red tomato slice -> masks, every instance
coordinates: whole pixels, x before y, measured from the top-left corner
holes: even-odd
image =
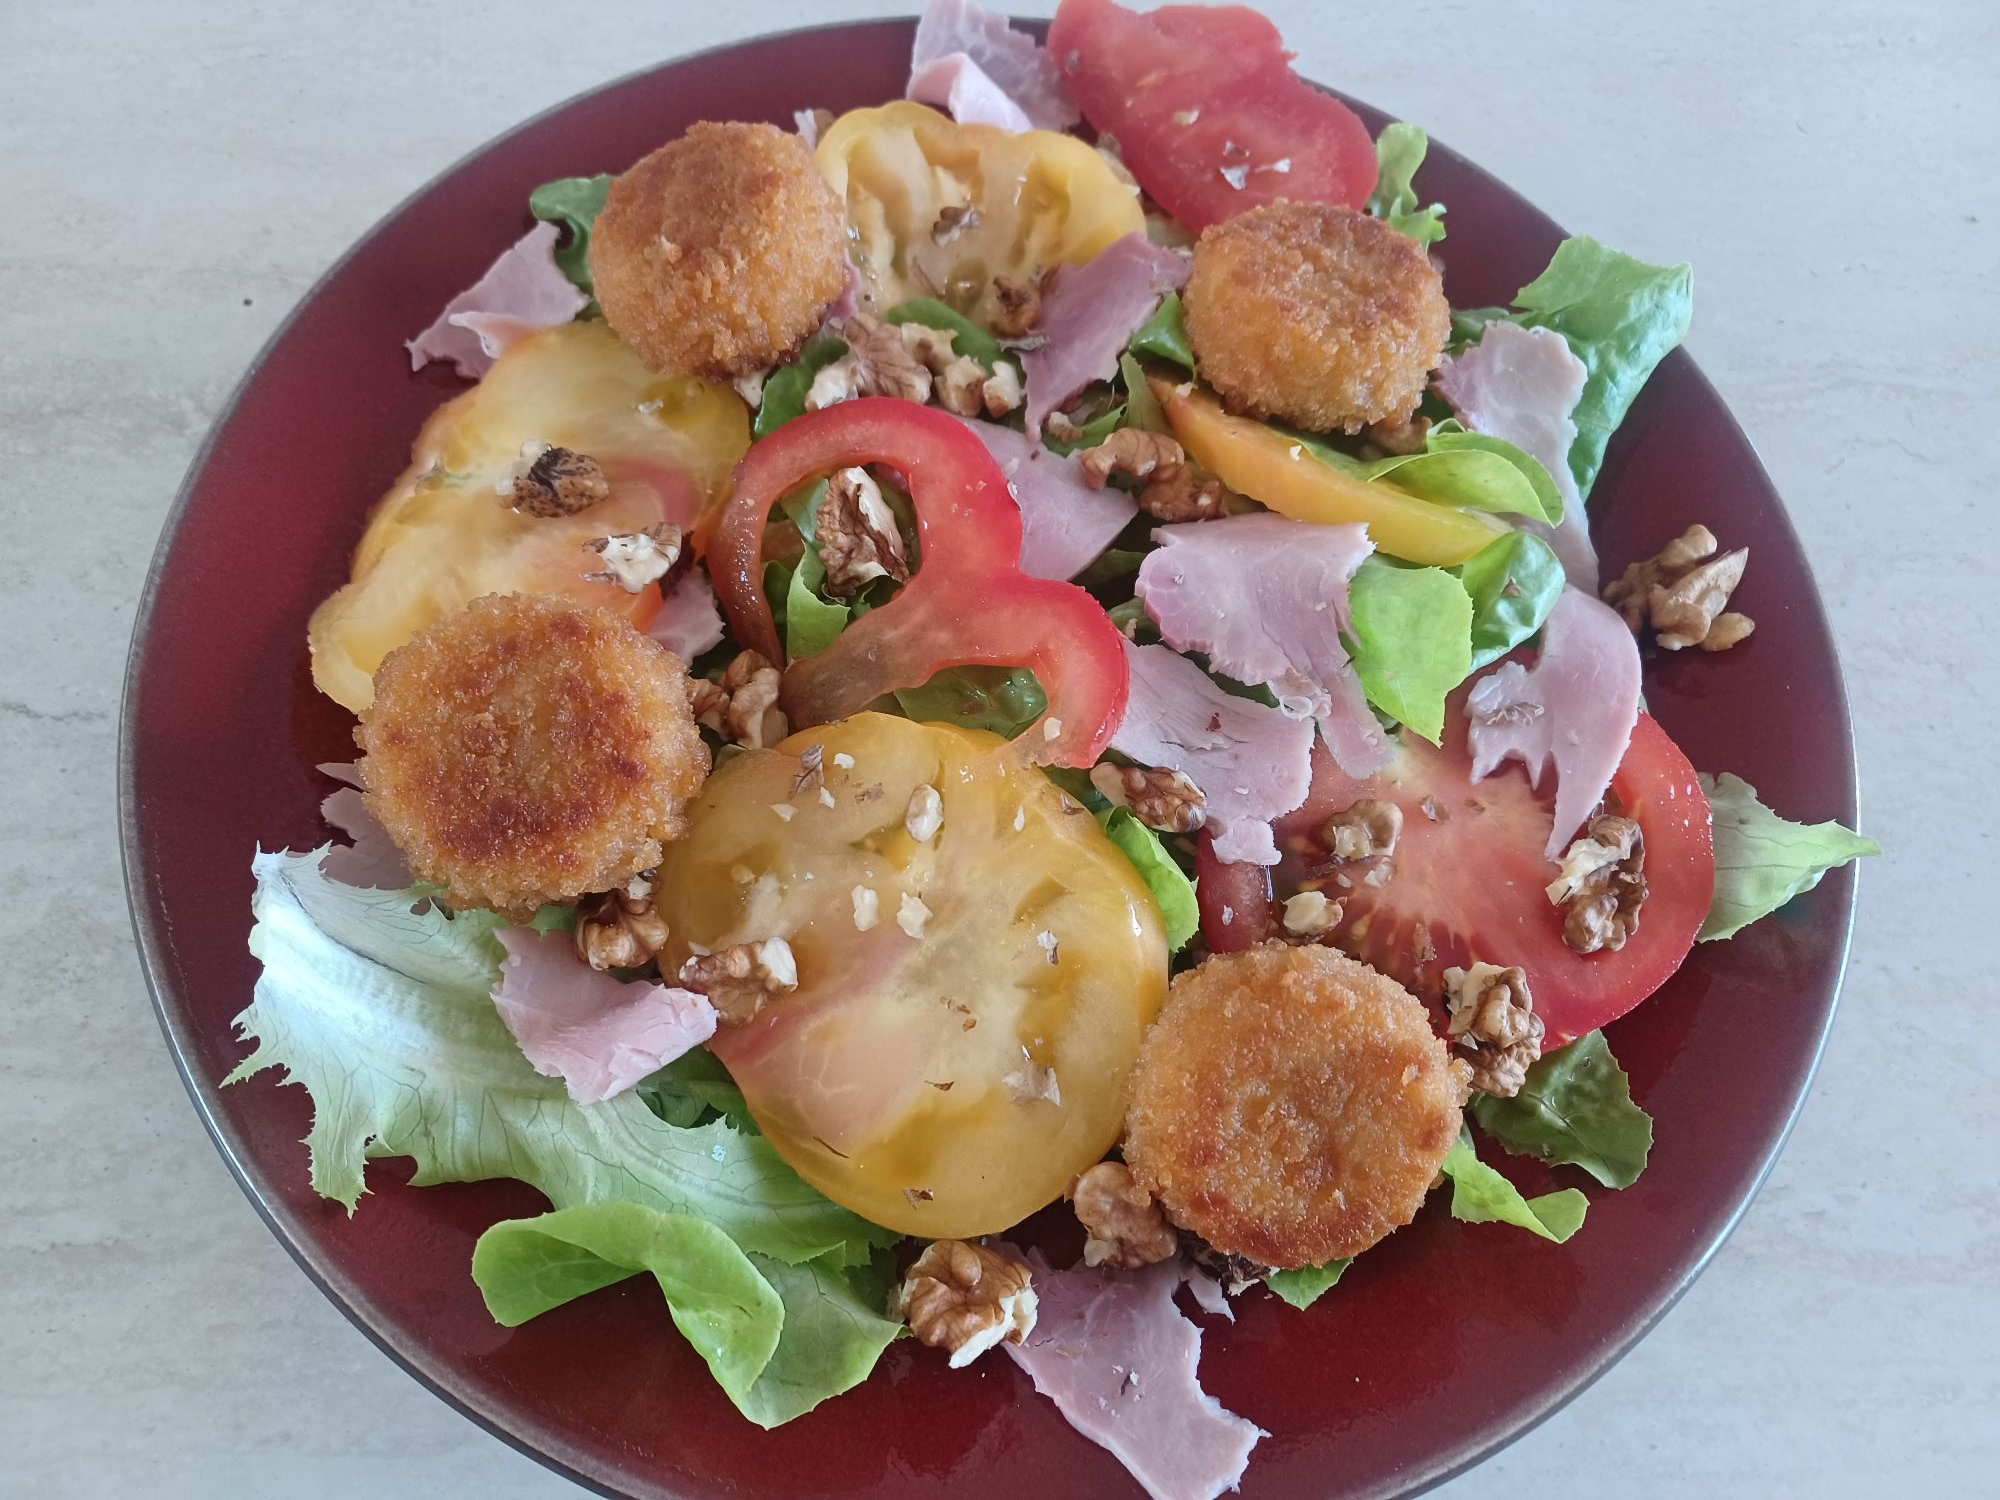
[[[1081,111],[1096,129],[1117,139],[1126,165],[1150,195],[1180,221],[1196,230],[1277,198],[1361,207],[1378,178],[1375,150],[1366,128],[1350,109],[1298,78],[1273,24],[1247,7],[1169,6],[1143,15],[1106,0],[1063,0],[1049,32],[1048,48],[1059,61]]]
[[[1523,967],[1551,1050],[1620,1016],[1654,992],[1677,969],[1691,947],[1713,896],[1714,866],[1709,807],[1688,760],[1655,721],[1641,713],[1612,790],[1643,831],[1648,891],[1637,930],[1620,951],[1579,956],[1562,942],[1562,914],[1544,895],[1555,869],[1542,855],[1552,816],[1553,785],[1535,792],[1519,764],[1511,763],[1477,785],[1470,782],[1461,694],[1450,707],[1441,749],[1407,734],[1391,766],[1366,783],[1347,777],[1317,745],[1312,788],[1305,805],[1276,825],[1283,860],[1274,874],[1279,894],[1296,891],[1318,856],[1314,835],[1328,817],[1366,796],[1395,802],[1405,816],[1390,878],[1380,885],[1325,883],[1326,894],[1346,904],[1337,944],[1438,1006],[1444,969],[1480,960]],[[1218,864],[1204,851],[1199,884],[1207,943],[1219,952],[1242,948],[1271,934],[1270,877],[1262,868]]]

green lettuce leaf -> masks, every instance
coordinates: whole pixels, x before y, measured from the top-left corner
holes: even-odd
[[[1352,660],[1371,704],[1435,744],[1442,733],[1446,698],[1471,671],[1472,601],[1458,578],[1441,569],[1406,567],[1373,555],[1364,561],[1349,584]]]
[[[1632,1099],[1628,1077],[1615,1060],[1601,1031],[1594,1031],[1543,1057],[1529,1069],[1521,1092],[1513,1098],[1478,1095],[1470,1111],[1478,1125],[1510,1152],[1537,1157],[1545,1162],[1580,1166],[1608,1188],[1623,1189],[1638,1179],[1646,1163],[1653,1138],[1652,1120]]]
[[[1425,246],[1445,238],[1444,206],[1436,204],[1421,208],[1411,181],[1428,152],[1428,135],[1421,127],[1399,122],[1386,125],[1377,141],[1378,183],[1366,206],[1366,211]]]
[[[885,315],[884,322],[895,325],[914,323],[954,334],[953,352],[976,359],[989,373],[1006,357],[1006,350],[994,336],[946,304],[933,298],[915,298],[899,304]]]
[[[471,1273],[496,1321],[511,1328],[590,1292],[643,1272],[651,1274],[666,1298],[673,1320],[743,1415],[767,1429],[787,1421],[863,1380],[902,1325],[886,1316],[886,1288],[873,1266],[838,1267],[815,1261],[794,1267],[747,1254],[721,1230],[697,1218],[627,1202],[599,1202],[493,1225],[478,1239]]]
[[[1880,844],[1831,821],[1809,826],[1790,822],[1763,805],[1751,785],[1730,773],[1713,776],[1703,773],[1699,778],[1712,806],[1716,885],[1710,911],[1698,935],[1703,942],[1724,939],[1779,908],[1794,897],[1815,887],[1826,872],[1862,856],[1881,854]]]
[[[1471,670],[1489,664],[1535,635],[1560,597],[1567,581],[1561,563],[1547,543],[1531,532],[1510,531],[1453,570],[1472,601]]]
[[[1171,433],[1171,427],[1159,402],[1154,395],[1136,359],[1128,352],[1120,355],[1121,377],[1127,393],[1123,424],[1158,433]]]
[[[637,1091],[654,1112],[671,1123],[687,1126],[703,1124],[720,1115],[740,1132],[753,1135],[761,1133],[740,1091],[720,1059],[705,1047],[698,1047],[675,1059],[637,1085]]]
[[[968,666],[944,669],[918,688],[898,690],[894,695],[903,713],[914,721],[951,723],[967,728],[984,729],[1012,739],[1040,718],[1047,709],[1047,697],[1030,669],[986,666]]]
[[[1096,815],[1107,836],[1131,862],[1155,898],[1164,916],[1170,953],[1181,950],[1199,928],[1199,913],[1193,882],[1169,854],[1155,831],[1145,825],[1127,807],[1111,806]]]
[[[1155,313],[1136,329],[1127,347],[1132,353],[1151,356],[1177,364],[1191,372],[1196,369],[1195,358],[1186,332],[1182,304],[1178,293],[1169,293]]]
[[[795,361],[772,372],[765,382],[760,403],[752,424],[753,437],[762,438],[804,413],[806,396],[818,371],[846,354],[849,348],[843,339],[822,332],[807,340]]]
[[[1265,1284],[1271,1291],[1293,1307],[1304,1310],[1334,1285],[1352,1262],[1350,1258],[1333,1261],[1320,1266],[1291,1270],[1275,1271],[1265,1277]]]
[[[1568,458],[1580,494],[1587,496],[1601,467],[1607,443],[1659,361],[1685,338],[1692,312],[1692,272],[1686,263],[1671,267],[1649,265],[1583,236],[1563,241],[1545,271],[1515,295],[1515,310],[1491,308],[1454,313],[1454,332],[1461,338],[1473,338],[1489,322],[1504,319],[1529,327],[1549,327],[1562,334],[1589,374],[1573,415],[1578,431]]]
[[[280,1066],[313,1097],[314,1119],[307,1140],[314,1191],[354,1210],[365,1187],[363,1166],[368,1157],[412,1156],[417,1186],[512,1177],[536,1187],[558,1208],[615,1198],[703,1218],[748,1250],[795,1263],[859,1245],[888,1244],[897,1237],[832,1204],[796,1176],[764,1139],[739,1134],[722,1122],[681,1130],[658,1118],[634,1092],[586,1107],[570,1100],[561,1082],[540,1075],[528,1064],[490,1001],[501,958],[494,913],[412,912],[413,893],[356,889],[333,882],[320,871],[320,852],[256,854],[251,951],[264,965],[251,1004],[234,1023],[256,1048],[223,1080],[227,1085]]]
[[[1285,433],[1321,461],[1364,483],[1387,479],[1398,489],[1447,506],[1496,514],[1518,514],[1551,523],[1559,522],[1565,506],[1546,470],[1530,455],[1498,438],[1468,432],[1453,419],[1435,425],[1427,436],[1424,454],[1392,455],[1369,463],[1358,460],[1302,433]]]
[[[825,573],[816,547],[808,547],[793,569],[787,587],[784,633],[788,660],[795,661],[825,651],[845,629],[852,617],[848,605],[826,599],[821,592],[825,581]]]
[[[594,293],[594,283],[588,260],[589,245],[596,218],[603,210],[613,179],[608,173],[595,176],[558,179],[536,188],[529,197],[529,210],[536,219],[563,225],[569,232],[564,242],[554,253],[555,264],[584,293]]]
[[[1453,1182],[1450,1210],[1454,1218],[1469,1222],[1500,1222],[1513,1225],[1560,1244],[1572,1236],[1584,1221],[1589,1202],[1581,1191],[1572,1187],[1526,1200],[1503,1175],[1478,1160],[1469,1134],[1463,1131],[1442,1164],[1442,1170]]]

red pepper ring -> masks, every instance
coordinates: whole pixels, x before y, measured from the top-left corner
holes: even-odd
[[[739,465],[707,559],[736,639],[777,662],[783,653],[762,585],[764,535],[773,506],[812,478],[854,465],[878,464],[898,471],[907,480],[919,530],[919,569],[890,603],[855,619],[826,651],[789,665],[781,702],[796,727],[840,719],[899,689],[918,687],[944,668],[968,665],[1020,666],[1032,669],[1048,698],[1048,711],[1022,738],[1032,760],[1087,768],[1100,757],[1123,717],[1129,692],[1129,667],[1120,636],[1100,605],[1075,585],[1028,577],[1019,569],[1022,519],[999,468],[976,436],[944,412],[887,398],[863,398],[801,416],[755,444]]]

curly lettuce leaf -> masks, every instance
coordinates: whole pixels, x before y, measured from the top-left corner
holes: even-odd
[[[1265,1285],[1276,1295],[1293,1307],[1303,1311],[1335,1285],[1353,1261],[1349,1258],[1334,1261],[1315,1267],[1275,1271],[1265,1277]]]
[[[1169,952],[1179,952],[1199,928],[1199,912],[1193,882],[1169,854],[1157,834],[1138,819],[1127,807],[1111,806],[1096,814],[1100,827],[1135,867],[1160,907],[1165,922]]]
[[[884,315],[884,322],[894,325],[913,323],[954,334],[953,353],[973,358],[989,373],[1007,356],[1004,346],[991,334],[945,303],[932,298],[915,298],[899,304]]]
[[[1197,366],[1185,326],[1183,309],[1179,293],[1167,294],[1159,307],[1134,333],[1127,347],[1134,354],[1155,357],[1181,366],[1192,373]]]
[[[1471,670],[1486,666],[1536,634],[1560,597],[1567,581],[1563,567],[1553,550],[1538,535],[1515,530],[1504,535],[1453,570],[1472,602]]]
[[[1702,941],[1724,940],[1817,885],[1825,873],[1859,857],[1881,854],[1881,845],[1832,821],[1808,826],[1784,820],[1759,801],[1753,786],[1729,772],[1714,777],[1702,772],[1699,779],[1712,807],[1716,884],[1710,911],[1697,937]]]
[[[1435,744],[1442,734],[1446,699],[1471,671],[1472,601],[1458,578],[1441,569],[1408,567],[1371,555],[1349,581],[1351,656],[1370,704]]]
[[[1526,1200],[1500,1172],[1478,1161],[1469,1132],[1462,1132],[1440,1167],[1453,1184],[1450,1210],[1454,1218],[1467,1222],[1500,1222],[1514,1225],[1556,1243],[1563,1243],[1581,1227],[1589,1204],[1581,1191],[1572,1187]]]
[[[984,729],[1012,739],[1041,718],[1047,707],[1046,695],[1030,669],[975,665],[942,670],[919,687],[897,691],[894,696],[903,713],[912,720],[954,724],[965,728]]]
[[[594,283],[587,255],[595,221],[604,208],[613,179],[608,173],[594,176],[558,179],[540,186],[531,193],[528,207],[535,219],[559,224],[569,230],[564,244],[554,252],[554,262],[569,280],[586,294],[594,294]]]
[[[1398,121],[1385,126],[1377,141],[1378,179],[1376,188],[1365,206],[1366,212],[1386,222],[1390,227],[1426,246],[1445,238],[1444,207],[1435,203],[1421,209],[1412,182],[1428,151],[1428,135],[1421,127]]]
[[[634,1092],[592,1106],[573,1103],[561,1082],[538,1075],[521,1054],[490,1000],[501,957],[494,913],[411,910],[416,893],[357,889],[332,882],[318,867],[324,851],[257,853],[250,950],[264,965],[251,1003],[234,1024],[256,1047],[223,1081],[228,1085],[278,1066],[312,1095],[315,1116],[307,1140],[314,1191],[354,1210],[365,1188],[364,1165],[369,1157],[410,1156],[416,1161],[415,1185],[514,1177],[539,1189],[557,1208],[620,1199],[707,1220],[747,1250],[791,1263],[895,1240],[894,1235],[833,1204],[803,1182],[763,1139],[739,1134],[720,1121],[695,1129],[679,1129],[657,1117]]]
[[[806,397],[819,370],[848,353],[848,343],[834,335],[822,333],[815,335],[804,344],[794,362],[774,370],[765,381],[760,402],[752,424],[753,437],[760,439],[804,414]]]
[[[1454,332],[1461,340],[1476,337],[1491,321],[1508,320],[1526,327],[1547,327],[1561,333],[1589,373],[1573,415],[1578,431],[1568,457],[1579,494],[1587,496],[1601,467],[1608,442],[1657,364],[1686,337],[1692,313],[1692,271],[1688,265],[1652,266],[1583,236],[1562,241],[1545,271],[1515,295],[1514,309],[1487,308],[1454,313]]]
[[[1623,1189],[1637,1180],[1646,1164],[1653,1138],[1652,1118],[1632,1100],[1628,1077],[1615,1060],[1601,1031],[1594,1031],[1539,1059],[1529,1070],[1519,1095],[1509,1099],[1480,1094],[1470,1110],[1478,1125],[1510,1152],[1535,1157],[1548,1163],[1580,1166],[1608,1188]]]
[[[830,647],[851,621],[852,615],[849,606],[824,597],[825,570],[815,547],[809,547],[798,560],[788,581],[784,630],[788,660],[795,661],[821,653]]]

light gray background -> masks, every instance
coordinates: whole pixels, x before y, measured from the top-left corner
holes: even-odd
[[[1692,348],[1759,446],[1786,497],[1829,601],[1855,704],[1867,827],[1890,851],[1866,870],[1851,974],[1818,1088],[1770,1184],[1709,1272],[1659,1330],[1574,1406],[1445,1493],[1458,1496],[1992,1495],[2000,1465],[2000,1245],[1989,1109],[2000,1057],[1989,944],[1997,922],[1990,779],[1996,760],[1993,578],[2000,559],[1992,345],[2000,324],[1999,37],[1992,3],[1415,3],[1381,12],[1271,0],[1303,70],[1431,128],[1576,229],[1653,260],[1692,259],[1700,292]],[[779,27],[886,9],[862,3],[499,0],[451,5],[0,3],[0,1012],[0,1495],[548,1498],[577,1492],[446,1409],[376,1352],[299,1274],[236,1189],[189,1108],[148,1009],[119,892],[113,782],[115,711],[135,596],[181,472],[248,359],[319,272],[386,209],[472,146],[531,112],[650,60]]]

